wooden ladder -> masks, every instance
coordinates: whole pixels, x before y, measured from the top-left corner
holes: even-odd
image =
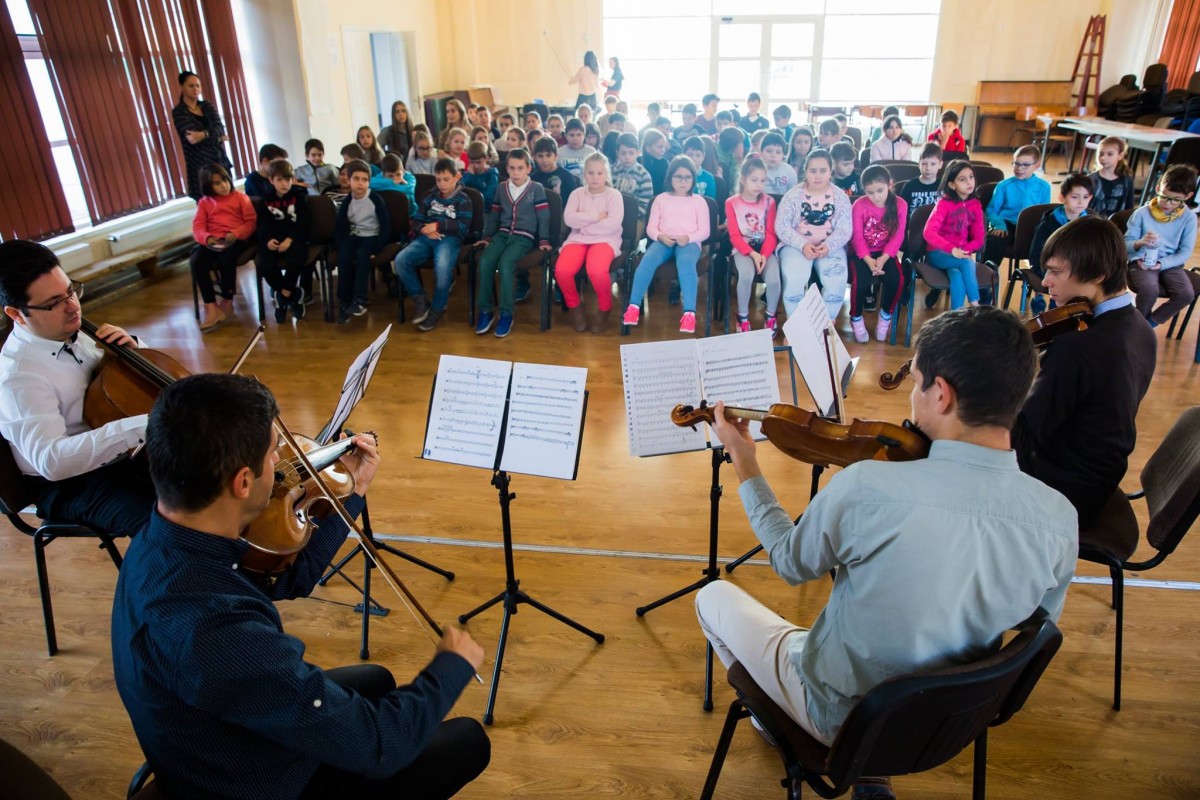
[[[1106,26],[1106,15],[1091,16],[1080,46],[1075,64],[1072,81],[1073,85],[1072,99],[1073,111],[1083,113],[1082,109],[1090,108],[1094,110],[1097,106],[1100,92],[1099,85]]]

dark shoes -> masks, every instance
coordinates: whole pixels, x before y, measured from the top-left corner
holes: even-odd
[[[417,326],[418,331],[427,332],[434,330],[445,310],[429,309],[421,322]]]

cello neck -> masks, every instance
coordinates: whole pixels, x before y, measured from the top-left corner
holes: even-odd
[[[175,378],[139,354],[137,348],[120,345],[104,341],[97,337],[98,327],[86,318],[81,318],[80,330],[90,337],[110,354],[123,362],[160,388],[164,388],[175,382]]]

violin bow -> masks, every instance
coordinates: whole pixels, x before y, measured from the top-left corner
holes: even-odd
[[[230,369],[228,374],[232,375],[236,375],[249,356],[254,347],[260,342],[265,333],[265,325],[260,324],[252,337],[234,364]]]
[[[407,610],[436,644],[442,635],[442,629],[395,573],[387,563],[381,559],[372,541],[366,536],[338,498],[332,493],[321,474],[314,469],[307,456],[283,421],[281,415],[277,414],[274,421],[280,433],[309,473],[314,479],[322,494],[352,531],[358,535],[360,545],[376,567],[380,569],[386,580],[399,597]],[[477,682],[482,683],[481,677],[477,672],[474,676]]]

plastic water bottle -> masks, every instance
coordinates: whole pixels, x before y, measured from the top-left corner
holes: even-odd
[[[1159,249],[1156,245],[1143,248],[1143,259],[1142,259],[1144,268],[1151,269],[1157,265],[1158,261],[1158,253]]]

